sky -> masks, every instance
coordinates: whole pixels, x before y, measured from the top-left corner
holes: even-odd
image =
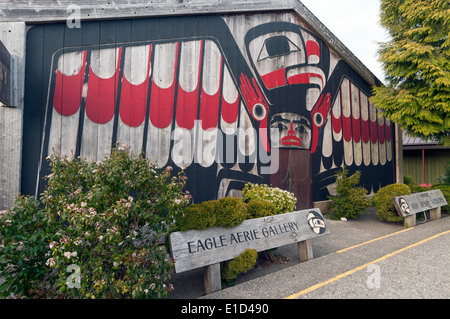
[[[299,0],[348,48],[379,80],[384,81],[384,74],[382,70],[381,64],[378,60],[377,53],[378,46],[377,42],[383,42],[387,40],[387,31],[382,28],[379,22],[380,4],[381,0]]]

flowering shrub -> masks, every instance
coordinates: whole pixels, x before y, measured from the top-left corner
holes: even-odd
[[[161,235],[169,233],[175,220],[190,200],[190,195],[183,193],[185,178],[183,174],[172,176],[171,168],[159,169],[142,157],[132,157],[124,146],[118,146],[105,161],[91,162],[78,158],[72,160],[55,156],[48,157],[53,172],[47,177],[48,185],[40,198],[41,204],[33,197],[20,197],[15,205],[1,220],[6,227],[2,227],[1,234],[4,239],[4,247],[0,249],[0,276],[4,276],[6,281],[1,290],[6,297],[10,292],[23,297],[94,298],[151,298],[164,296],[174,287],[166,282],[173,264],[164,246],[157,244]]]
[[[276,208],[276,214],[291,212],[295,211],[295,208],[297,200],[293,193],[286,191],[276,187],[271,187],[267,185],[263,184],[257,184],[247,183],[244,187],[242,191],[242,197],[243,201],[247,203],[253,200],[266,200],[273,203]]]
[[[432,184],[431,184],[421,183],[423,184],[418,185],[427,189],[430,189],[432,186]]]

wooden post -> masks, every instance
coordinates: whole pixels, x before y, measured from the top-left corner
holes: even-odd
[[[441,218],[441,207],[437,207],[435,208],[430,210],[430,219],[432,220],[436,220]]]
[[[221,276],[220,263],[210,265],[204,267],[204,276],[205,294],[208,294],[222,290],[221,289]]]
[[[402,130],[400,125],[399,124],[395,124],[395,155],[396,175],[396,179],[397,183],[404,183],[403,164],[403,153]]]
[[[307,240],[298,242],[299,258],[300,256],[300,263],[305,262],[313,258],[312,242],[311,239]]]
[[[409,228],[410,227],[414,227],[416,224],[416,214],[412,214],[408,216],[405,216],[404,219],[404,225]]]

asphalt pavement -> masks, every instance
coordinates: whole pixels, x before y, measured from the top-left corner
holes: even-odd
[[[443,214],[441,219],[433,221],[419,221],[415,227],[407,228],[399,224],[392,224],[379,221],[376,216],[375,210],[372,206],[365,213],[354,220],[342,221],[331,220],[325,217],[330,233],[312,240],[314,259],[300,263],[296,244],[280,247],[274,253],[285,263],[273,263],[263,256],[259,258],[256,266],[245,274],[240,275],[233,286],[224,288],[220,291],[208,295],[204,295],[203,268],[172,275],[171,283],[176,287],[169,295],[167,299],[319,299],[450,299],[450,219],[448,214]]]

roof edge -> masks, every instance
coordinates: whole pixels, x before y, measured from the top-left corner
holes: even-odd
[[[25,22],[29,24],[33,24],[63,22],[75,18],[74,14],[82,21],[118,19],[165,16],[240,13],[278,11],[293,11],[333,50],[372,86],[380,86],[382,82],[343,44],[307,7],[299,0],[172,0],[135,0],[132,5],[126,0],[98,0],[94,3],[90,0],[79,0],[75,2],[68,0],[41,0],[37,3],[23,0],[19,0],[6,4],[0,4],[0,22]]]

